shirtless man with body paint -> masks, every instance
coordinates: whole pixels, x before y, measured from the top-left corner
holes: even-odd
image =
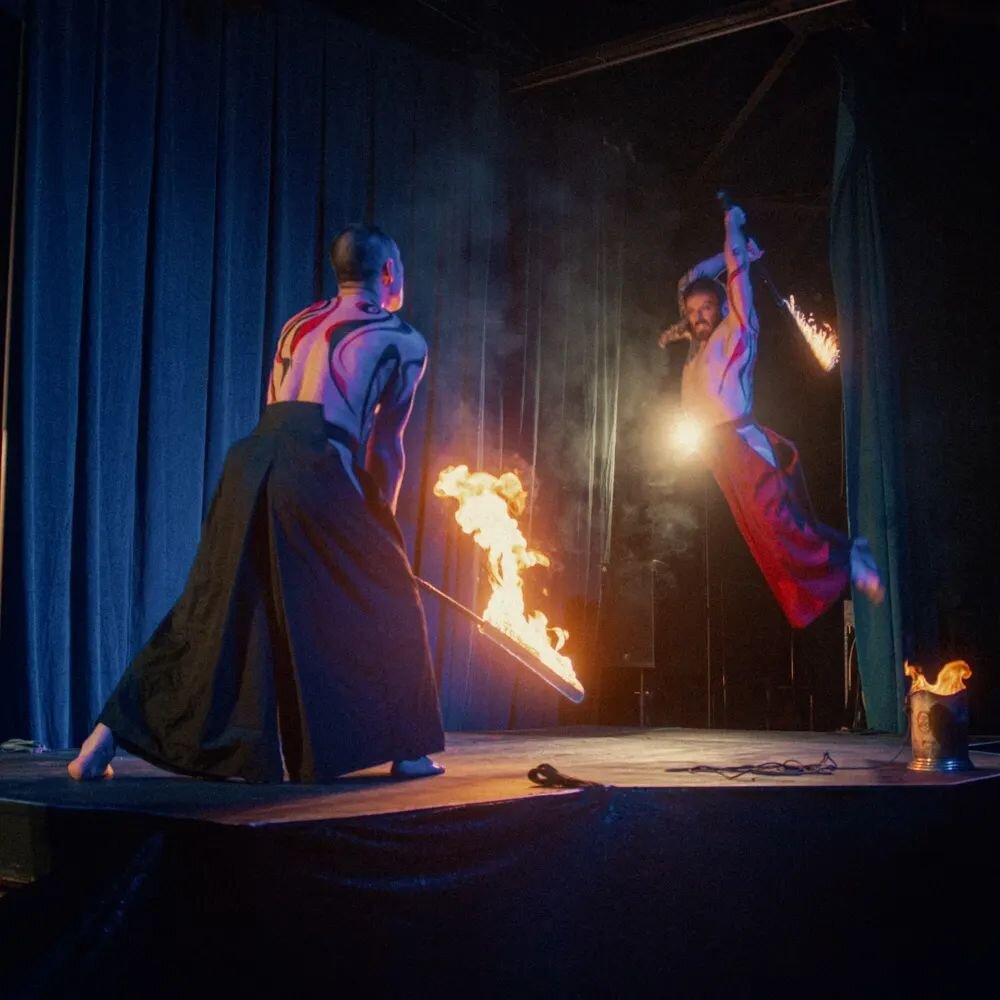
[[[348,229],[332,245],[331,258],[338,277],[339,295],[308,307],[284,324],[269,384],[268,403],[294,400],[321,403],[326,421],[345,432],[331,440],[340,453],[348,475],[362,493],[354,466],[367,468],[394,514],[405,469],[403,437],[418,386],[427,366],[427,344],[420,333],[396,315],[403,305],[404,271],[398,248],[387,236],[366,251],[372,258],[385,257],[375,278],[355,263],[357,238],[355,231]]]
[[[397,244],[375,227],[355,225],[345,228],[332,242],[330,256],[338,281],[338,296],[301,310],[281,330],[263,415],[254,433],[231,447],[187,584],[178,602],[128,668],[67,772],[77,781],[109,777],[117,745],[163,768],[188,774],[259,781],[321,782],[390,759],[392,775],[411,779],[445,771],[426,754],[444,747],[423,611],[394,516],[405,466],[403,436],[428,359],[425,338],[395,314],[403,306],[404,269]]]
[[[724,251],[702,262],[684,274],[677,285],[681,320],[661,333],[659,347],[683,338],[691,341],[681,380],[681,407],[708,435],[708,463],[762,572],[793,628],[806,626],[841,597],[849,583],[875,603],[881,603],[884,595],[879,573],[866,539],[852,539],[815,519],[795,445],[753,418],[754,374],[758,348],[759,326],[750,277],[750,264],[763,254],[744,232],[747,217],[740,206],[731,206],[724,214]],[[725,288],[715,277],[725,271]]]

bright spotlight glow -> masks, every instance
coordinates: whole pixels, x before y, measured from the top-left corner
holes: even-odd
[[[689,456],[696,454],[701,449],[704,438],[703,428],[697,421],[687,415],[682,415],[674,423],[671,434],[671,441],[674,449],[684,455]]]

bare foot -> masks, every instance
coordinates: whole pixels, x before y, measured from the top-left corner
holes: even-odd
[[[863,538],[858,538],[853,542],[850,554],[850,565],[851,579],[854,587],[875,604],[879,605],[883,602],[885,594],[876,563],[868,542]]]
[[[445,772],[445,768],[428,757],[424,756],[420,758],[396,761],[392,764],[391,773],[393,777],[406,778],[416,778],[437,775]]]
[[[114,773],[110,763],[116,751],[116,747],[113,733],[106,725],[99,723],[86,739],[77,756],[67,767],[69,775],[74,779],[80,781],[94,780],[113,777]]]

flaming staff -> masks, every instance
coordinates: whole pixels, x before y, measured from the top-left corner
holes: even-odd
[[[824,371],[831,372],[839,361],[840,351],[837,335],[830,325],[825,323],[818,323],[812,314],[805,314],[796,306],[794,295],[790,294],[786,297],[778,290],[765,266],[759,258],[754,263],[779,307],[788,313],[812,353]],[[731,197],[726,191],[720,191],[717,196],[724,209],[728,210],[732,205]]]
[[[840,351],[837,335],[829,324],[817,322],[812,314],[806,315],[796,306],[794,295],[790,295],[786,298],[782,297],[774,286],[766,269],[757,260],[756,265],[760,269],[766,285],[772,292],[778,305],[788,312],[813,355],[824,371],[832,371],[839,361]]]

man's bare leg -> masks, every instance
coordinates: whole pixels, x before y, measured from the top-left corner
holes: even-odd
[[[444,773],[445,768],[428,757],[424,756],[416,759],[402,760],[393,762],[391,770],[392,776],[396,777],[413,778],[431,776]]]
[[[863,538],[856,538],[852,544],[850,555],[850,569],[852,584],[876,605],[882,604],[885,595],[878,568],[868,542]]]
[[[116,751],[116,747],[113,733],[105,724],[99,723],[84,742],[78,755],[67,767],[69,775],[76,780],[81,781],[113,777],[113,770],[110,763]]]

